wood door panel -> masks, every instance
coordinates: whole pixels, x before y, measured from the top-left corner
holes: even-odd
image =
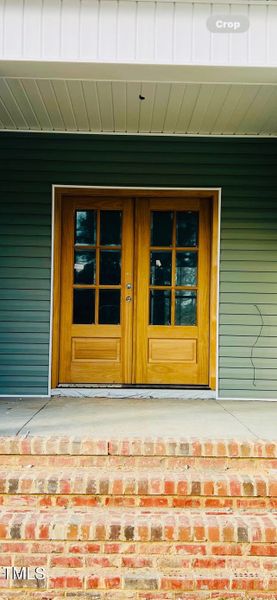
[[[139,292],[136,303],[136,364],[135,373],[136,383],[196,385],[209,385],[209,311],[210,273],[210,205],[208,199],[163,198],[146,198],[138,200],[136,213],[137,223],[137,288]],[[180,224],[187,219],[188,224],[194,220],[197,239],[181,243],[182,233]],[[179,264],[183,260],[191,261],[195,266],[186,270],[188,281],[180,283]],[[164,213],[163,228],[157,228],[157,236],[154,232],[156,213]],[[155,316],[155,302],[161,302],[164,325],[159,320],[161,315]],[[185,314],[187,302],[193,307],[192,316]],[[165,279],[160,281],[160,271]],[[155,295],[156,291],[161,292],[161,296]],[[166,234],[163,243],[163,230]],[[171,230],[171,239],[167,238]]]
[[[148,339],[148,357],[149,363],[163,362],[167,363],[176,362],[196,363],[197,359],[197,340],[193,339],[185,339],[187,340],[179,339],[154,339]]]
[[[64,383],[124,383],[130,381],[132,365],[132,338],[133,304],[126,301],[127,284],[133,286],[133,204],[130,199],[86,197],[80,198],[65,197],[62,209],[62,250],[61,273],[61,321],[59,382]],[[113,235],[113,214],[117,218],[121,228],[121,235],[117,241],[106,238]],[[83,226],[80,234],[78,228],[78,214],[86,216],[90,225]],[[113,262],[116,253],[121,268],[121,275],[117,263]],[[101,223],[109,222],[108,231]],[[117,306],[112,299],[116,293]],[[119,323],[113,323],[117,318]],[[94,228],[93,235],[90,228]],[[79,289],[83,295],[79,296]]]
[[[72,361],[90,361],[99,363],[99,361],[113,361],[119,363],[121,356],[121,342],[120,338],[72,338]]]

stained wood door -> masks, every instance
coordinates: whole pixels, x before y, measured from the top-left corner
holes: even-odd
[[[204,198],[131,198],[86,196],[63,198],[62,210],[60,352],[59,383],[99,383],[207,385],[209,374],[209,302],[210,280],[210,218],[209,201]]]
[[[130,199],[110,198],[84,198],[64,198],[62,209],[62,230],[61,295],[60,366],[59,383],[123,383],[131,381],[133,304],[131,296],[133,289],[133,205]]]
[[[209,300],[210,278],[210,237],[209,204],[206,199],[165,199],[140,199],[137,205],[137,263],[138,267],[136,305],[136,356],[135,377],[136,383],[161,384],[176,384],[207,385],[209,373],[208,349],[209,345]]]

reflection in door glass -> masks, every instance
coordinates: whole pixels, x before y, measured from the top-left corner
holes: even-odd
[[[197,285],[197,251],[193,252],[180,252],[180,251],[176,253],[176,286],[193,286]]]
[[[188,326],[196,324],[196,291],[181,290],[177,290],[175,298],[175,325],[186,325]]]
[[[95,251],[80,251],[75,251],[74,258],[74,284],[95,284]]]
[[[176,216],[176,221],[177,233],[176,238],[177,244],[176,242],[177,247],[194,247],[198,245],[198,212],[184,211],[177,211]]]
[[[78,289],[74,289],[73,308],[73,324],[91,324],[95,322],[95,290],[89,289]]]
[[[152,251],[150,259],[150,274],[151,272],[150,281],[151,285],[160,286],[171,286],[172,259],[172,252],[168,251],[158,252],[160,251]]]
[[[96,225],[95,210],[77,210],[75,214],[75,244],[82,245],[95,245],[96,237]]]
[[[151,246],[170,247],[172,246],[173,222],[173,211],[153,211],[151,214]]]
[[[103,211],[103,209],[100,213],[100,244],[106,246],[117,245],[121,245],[121,231],[122,211],[108,210]]]
[[[150,290],[150,325],[171,325],[171,291],[167,290]]]
[[[119,285],[121,282],[121,251],[115,250],[101,250],[100,255],[100,285]]]
[[[120,290],[108,289],[99,289],[99,324],[120,324],[120,300],[121,294]]]

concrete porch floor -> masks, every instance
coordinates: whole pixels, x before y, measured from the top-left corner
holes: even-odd
[[[97,438],[154,437],[179,437],[226,439],[230,438],[253,440],[258,439],[277,440],[277,402],[241,401],[202,399],[186,400],[182,399],[102,398],[68,397],[51,397],[51,399],[29,398],[20,399],[2,398],[0,402],[0,436],[66,435],[79,437],[84,435]]]

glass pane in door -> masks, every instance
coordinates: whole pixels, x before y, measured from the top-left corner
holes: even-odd
[[[197,211],[152,211],[151,216],[150,276],[149,300],[150,304],[149,317],[149,325],[193,326],[197,323],[198,249],[199,215]]]
[[[103,210],[99,209],[89,210],[78,209],[75,214],[74,254],[73,277],[73,324],[120,324],[121,282],[121,264],[122,210]]]

